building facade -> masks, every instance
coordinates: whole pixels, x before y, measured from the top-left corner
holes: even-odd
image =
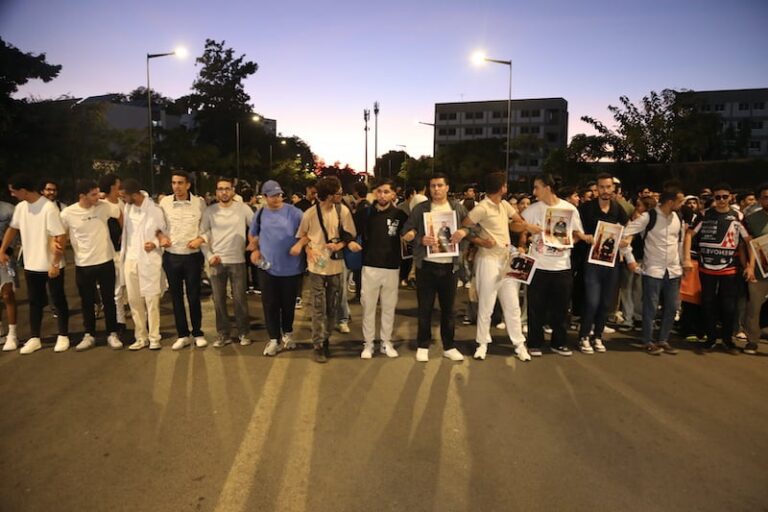
[[[722,134],[731,134],[735,137],[745,137],[747,142],[747,157],[768,157],[768,87],[760,89],[744,89],[701,91],[687,91],[679,93],[678,99],[686,104],[693,105],[699,112],[719,114],[721,118]]]
[[[510,160],[510,177],[516,178],[541,172],[543,162],[551,150],[566,148],[568,141],[568,118],[567,101],[561,98],[515,100],[511,102],[511,125],[512,153],[515,157]],[[508,113],[508,100],[492,101],[441,103],[435,104],[434,132],[434,150],[436,155],[446,145],[473,140],[497,138],[507,139]],[[522,140],[527,139],[534,144],[524,144],[529,149],[521,149],[514,139]]]

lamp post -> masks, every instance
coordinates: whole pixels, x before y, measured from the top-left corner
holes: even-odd
[[[507,182],[509,181],[510,152],[511,136],[511,121],[512,69],[512,64],[511,60],[500,60],[487,57],[484,52],[475,52],[472,57],[472,61],[477,65],[480,65],[486,62],[489,62],[508,66],[509,75],[508,86],[508,98],[507,105],[508,109],[507,116],[507,131],[506,154],[506,161],[505,174]]]
[[[237,120],[235,124],[236,146],[236,176],[239,182],[240,178],[240,124]],[[257,115],[252,115],[252,121],[257,123],[262,120],[261,116]]]
[[[186,49],[182,48],[178,48],[172,52],[148,54],[146,54],[147,93],[148,115],[149,154],[150,188],[150,195],[154,190],[154,164],[152,122],[152,107],[150,81],[150,59],[175,55],[181,58],[186,57]]]
[[[433,175],[434,173],[434,168],[436,155],[435,144],[435,133],[436,127],[435,123],[433,123],[417,121],[418,124],[429,126],[433,128],[433,154],[431,164],[431,171]]]
[[[378,158],[378,115],[380,110],[379,106],[380,106],[377,100],[374,104],[374,109],[373,109],[375,121],[374,126],[374,169]]]
[[[271,173],[273,166],[273,147],[271,142],[269,145],[269,169]],[[286,141],[281,139],[280,143],[282,146],[286,145]]]

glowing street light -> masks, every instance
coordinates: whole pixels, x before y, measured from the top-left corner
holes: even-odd
[[[505,172],[506,180],[509,181],[510,152],[511,138],[511,117],[512,73],[512,64],[511,60],[502,60],[489,58],[483,50],[477,50],[471,56],[471,62],[476,65],[479,66],[489,62],[508,66],[509,71],[508,92],[507,132],[506,155],[506,165]]]
[[[154,164],[153,145],[152,122],[152,106],[151,99],[150,76],[150,59],[168,56],[176,56],[183,59],[187,56],[187,50],[183,47],[178,47],[173,52],[146,54],[147,93],[148,111],[148,124],[149,146],[149,160],[150,182],[150,195],[154,190]]]

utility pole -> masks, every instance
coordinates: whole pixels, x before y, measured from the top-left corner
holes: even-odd
[[[370,110],[365,108],[363,116],[364,120],[365,144],[365,167],[366,179],[368,179],[368,133],[369,131],[368,122],[370,118]]]
[[[378,161],[378,115],[380,110],[379,107],[379,102],[375,100],[374,105],[374,116],[375,120],[374,133],[374,140],[375,138],[374,147],[374,154],[375,158],[374,163],[374,175],[375,173],[375,166]]]

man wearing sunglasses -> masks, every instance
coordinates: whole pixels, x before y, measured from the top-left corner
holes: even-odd
[[[734,354],[739,353],[732,339],[736,314],[739,280],[736,257],[738,249],[746,255],[744,241],[750,237],[742,222],[743,217],[741,213],[731,207],[731,187],[726,184],[719,184],[713,188],[713,204],[686,233],[684,253],[686,259],[683,266],[688,269],[692,267],[690,259],[690,247],[694,240],[698,242],[699,272],[702,290],[702,305],[706,321],[706,332],[708,339],[705,350],[713,350],[719,337],[727,351]],[[722,331],[718,334],[718,320]]]

